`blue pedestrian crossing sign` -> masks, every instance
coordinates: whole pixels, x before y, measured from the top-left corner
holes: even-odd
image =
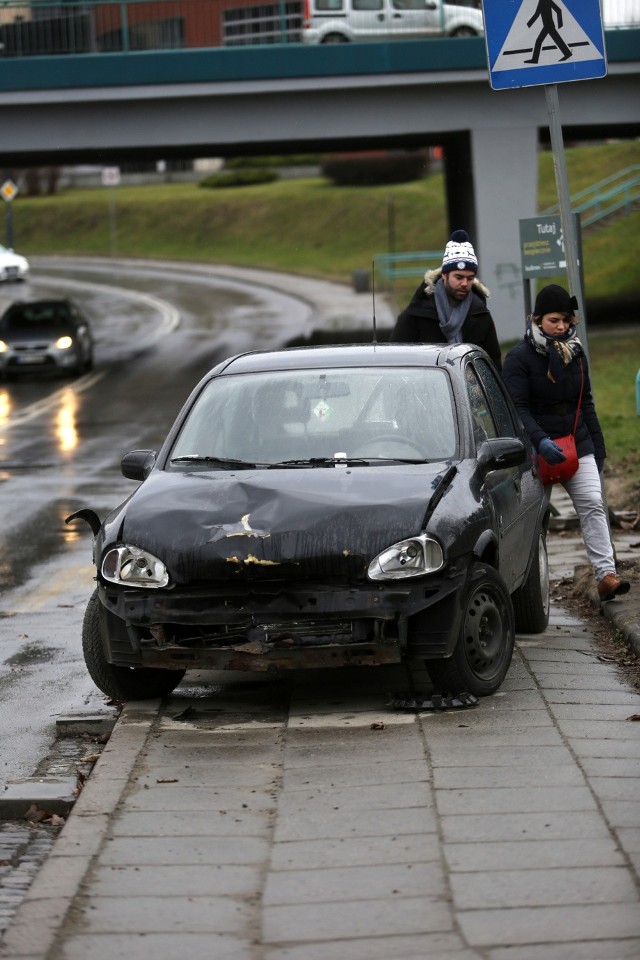
[[[483,7],[487,53],[491,87],[496,90],[605,77],[607,68],[600,0],[485,0]]]

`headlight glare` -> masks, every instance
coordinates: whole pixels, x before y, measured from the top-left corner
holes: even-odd
[[[385,549],[368,566],[368,577],[372,580],[384,580],[401,579],[420,576],[435,572],[443,566],[444,559],[442,550],[438,542],[424,534],[401,541]]]
[[[55,347],[58,349],[63,350],[69,349],[73,344],[73,340],[71,336],[66,335],[58,338],[55,343]]]
[[[3,353],[8,351],[8,347],[5,341],[1,340],[0,341],[0,353]]]
[[[148,552],[132,545],[122,545],[109,549],[102,560],[102,574],[105,579],[116,584],[139,587],[160,588],[168,585],[169,579],[168,573],[164,563]]]

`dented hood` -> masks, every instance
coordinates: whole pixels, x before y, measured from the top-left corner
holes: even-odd
[[[107,526],[120,541],[148,549],[167,565],[174,584],[224,577],[294,578],[326,576],[363,575],[370,560],[386,546],[422,531],[428,502],[445,471],[443,464],[370,467],[297,469],[263,471],[178,473],[154,471]]]

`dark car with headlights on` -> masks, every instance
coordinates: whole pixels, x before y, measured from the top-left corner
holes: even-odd
[[[46,299],[29,301],[14,301],[4,312],[0,318],[0,373],[5,375],[46,371],[56,371],[75,375],[90,370],[93,365],[94,343],[89,323],[75,303],[67,299]]]
[[[510,665],[516,631],[541,632],[548,623],[549,593],[546,540],[549,506],[536,471],[536,458],[513,405],[486,353],[473,346],[370,344],[250,352],[222,362],[200,381],[183,407],[159,452],[138,449],[122,457],[123,476],[142,483],[102,522],[91,508],[80,510],[66,520],[84,519],[93,527],[97,588],[88,603],[83,625],[83,651],[90,675],[104,694],[122,700],[161,696],[170,692],[190,667],[258,671],[424,660],[434,685],[441,691],[488,695],[498,690]]]

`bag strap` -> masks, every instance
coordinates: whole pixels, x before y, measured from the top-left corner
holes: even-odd
[[[579,362],[581,374],[581,385],[578,403],[574,422],[573,435],[576,433],[583,392],[584,382],[584,373],[582,361],[580,357]]]

